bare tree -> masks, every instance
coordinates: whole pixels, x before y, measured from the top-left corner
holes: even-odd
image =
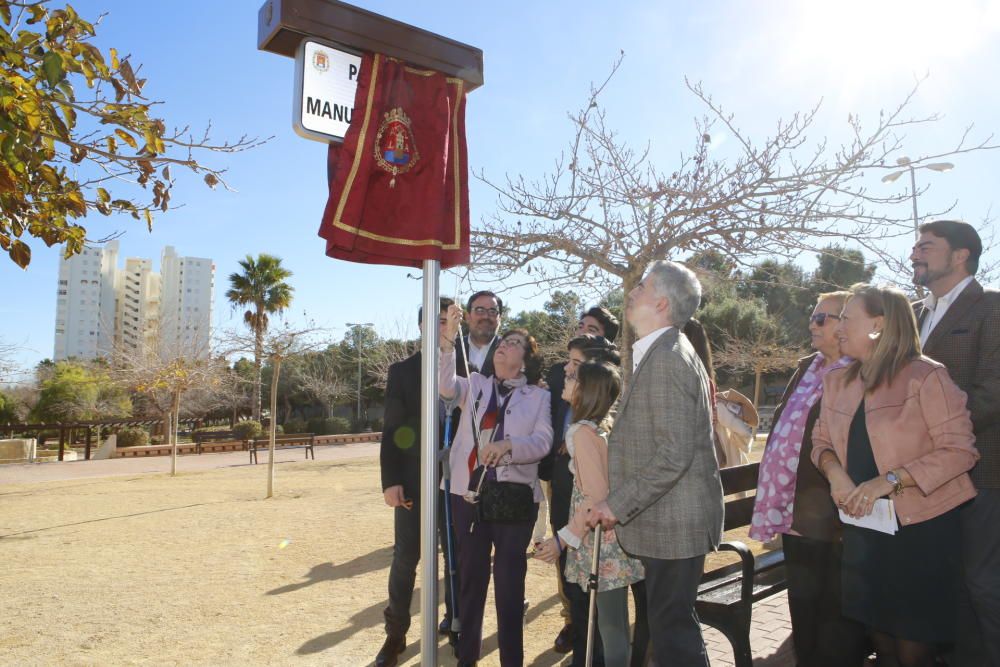
[[[283,361],[292,356],[315,350],[321,345],[318,336],[323,330],[313,326],[293,330],[287,322],[280,328],[268,329],[261,337],[258,332],[246,333],[235,331],[230,331],[223,334],[222,345],[226,355],[238,353],[251,353],[258,349],[271,362],[273,371],[271,380],[268,461],[266,498],[273,498],[274,482],[274,458],[276,435],[276,418],[278,385]]]
[[[569,116],[574,132],[567,151],[560,155],[550,173],[533,180],[509,174],[502,183],[477,174],[498,196],[498,211],[472,231],[473,265],[480,278],[514,286],[533,285],[545,290],[570,286],[604,295],[619,287],[627,294],[638,283],[646,266],[653,260],[682,258],[690,254],[716,250],[742,264],[764,255],[791,257],[835,239],[848,239],[887,261],[886,240],[913,234],[909,193],[869,192],[863,174],[893,169],[907,130],[936,123],[938,116],[912,117],[907,112],[920,83],[898,105],[868,122],[855,115],[848,116],[848,139],[838,147],[823,139],[812,143],[810,136],[820,105],[778,122],[771,136],[759,141],[740,129],[734,118],[698,84],[687,82],[687,88],[707,109],[706,115],[695,123],[694,144],[673,169],[654,165],[650,147],[633,148],[611,128],[599,98],[623,61],[619,57],[606,81],[592,88],[583,109]],[[937,160],[963,153],[997,148],[992,135],[979,142],[970,140],[971,126],[951,148],[920,158],[919,162]],[[712,133],[724,129],[737,151],[732,160],[710,153]],[[623,349],[628,354],[635,334],[626,325]]]
[[[14,361],[14,356],[18,350],[17,346],[5,342],[0,339],[0,381],[7,381],[10,374],[14,372],[16,368]]]
[[[752,371],[754,376],[753,404],[755,408],[759,406],[762,377],[766,373],[785,371],[795,367],[801,357],[807,354],[805,350],[790,346],[786,343],[770,329],[762,328],[749,337],[734,338],[727,337],[718,351],[712,352],[715,365],[735,371]]]
[[[295,382],[301,391],[321,404],[324,409],[324,416],[331,417],[337,401],[352,394],[353,388],[352,382],[342,374],[336,359],[336,348],[331,348],[323,352],[311,353],[304,355],[295,366]]]
[[[194,390],[215,384],[225,365],[221,359],[211,357],[208,349],[193,349],[188,345],[166,339],[159,329],[152,331],[143,344],[135,346],[117,343],[112,356],[114,372],[119,383],[143,394],[166,419],[168,443],[171,447],[171,476],[176,475],[177,453],[177,430],[182,401],[186,394]]]

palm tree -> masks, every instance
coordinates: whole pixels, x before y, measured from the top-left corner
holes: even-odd
[[[253,403],[253,418],[260,422],[261,414],[261,392],[264,337],[269,324],[268,315],[280,313],[290,306],[294,289],[285,280],[292,276],[292,272],[282,266],[280,257],[262,253],[255,259],[250,255],[238,262],[243,269],[242,273],[233,273],[229,275],[230,288],[226,293],[226,297],[234,307],[247,307],[244,316],[244,321],[254,334],[255,343],[254,356],[255,377]]]

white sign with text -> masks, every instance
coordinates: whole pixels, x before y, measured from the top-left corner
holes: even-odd
[[[362,57],[309,39],[302,41],[296,53],[295,102],[293,125],[296,132],[303,137],[328,143],[342,141],[351,121]]]

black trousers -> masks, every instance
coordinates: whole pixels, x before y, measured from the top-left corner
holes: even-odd
[[[695,606],[698,586],[702,576],[705,555],[684,559],[663,559],[639,557],[645,567],[648,621],[652,644],[653,654],[657,667],[709,667],[709,660]]]
[[[960,600],[958,634],[954,655],[949,664],[959,667],[1000,667],[1000,489],[978,489],[978,496],[960,509],[962,536],[962,561],[964,585]]]
[[[384,611],[386,635],[391,636],[404,636],[410,627],[411,617],[410,612],[417,568],[420,557],[420,503],[419,494],[414,494],[412,509],[398,507],[394,509],[394,536],[393,559],[390,569],[388,586],[389,604]],[[452,618],[453,613],[446,547],[447,543],[444,503],[446,499],[443,491],[438,492],[438,544],[445,555],[444,572],[444,589],[447,618]]]
[[[870,644],[864,625],[841,615],[841,543],[816,540],[800,536],[785,534],[782,538],[788,585],[788,602],[792,628],[792,638],[797,664],[806,667],[860,667],[869,653]]]

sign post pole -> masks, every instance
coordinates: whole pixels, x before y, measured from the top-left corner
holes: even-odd
[[[438,350],[439,290],[440,263],[436,260],[423,260],[423,312],[421,338],[422,364],[421,431],[422,460],[421,465],[421,601],[421,665],[437,665],[437,566],[438,562],[436,537],[438,486],[438,406],[439,402],[438,379]]]

